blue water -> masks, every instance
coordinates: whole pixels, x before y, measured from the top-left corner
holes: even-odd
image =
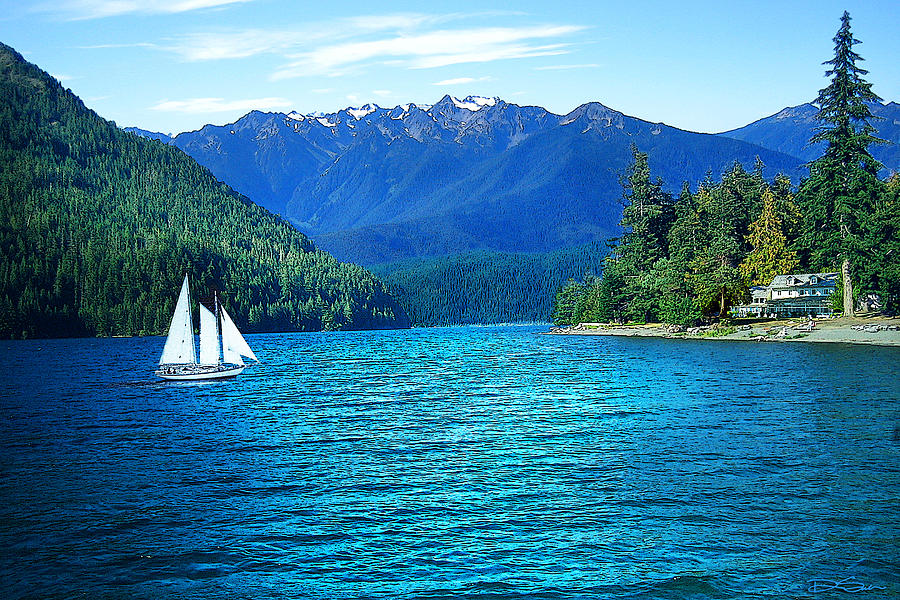
[[[161,383],[150,375],[162,347],[162,338],[0,342],[0,598],[779,598],[898,597],[900,581],[900,349],[842,345],[780,344],[539,335],[546,327],[470,327],[407,331],[247,336],[263,363],[233,381],[210,383]]]

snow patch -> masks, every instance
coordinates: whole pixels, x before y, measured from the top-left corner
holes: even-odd
[[[389,117],[393,120],[401,120],[409,115],[409,111],[411,104],[403,104],[396,106],[391,112]],[[399,116],[395,116],[398,112]]]
[[[316,120],[318,123],[326,127],[332,128],[337,126],[337,124],[335,123],[330,122],[327,118],[323,117],[317,117]]]
[[[479,96],[471,96],[471,95],[461,100],[452,96],[451,99],[457,108],[464,109],[475,112],[487,106],[495,106],[498,99],[497,97],[490,98]]]
[[[358,120],[361,119],[367,115],[376,111],[377,106],[371,103],[370,103],[358,108],[348,108],[346,111]]]

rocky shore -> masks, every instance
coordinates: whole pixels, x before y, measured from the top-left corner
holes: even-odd
[[[688,328],[661,324],[625,325],[602,323],[583,323],[569,327],[551,327],[549,334],[562,335],[600,335],[712,340],[735,340],[765,342],[808,342],[841,343],[900,346],[900,318],[889,318],[872,315],[865,315],[860,317],[828,319],[811,321],[795,320],[762,321]]]

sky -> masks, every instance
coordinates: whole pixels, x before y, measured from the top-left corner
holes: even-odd
[[[737,128],[791,106],[813,100],[826,83],[824,62],[833,56],[833,40],[844,9],[850,11],[852,30],[874,91],[886,101],[900,101],[900,0],[642,1],[412,2],[249,0],[0,0],[0,40],[61,81],[100,115],[119,124],[170,134],[233,122],[252,109],[274,112],[327,113],[372,102],[385,108],[407,103],[432,104],[444,96],[482,95],[565,114],[584,103],[596,101],[625,114],[694,131],[719,132]]]

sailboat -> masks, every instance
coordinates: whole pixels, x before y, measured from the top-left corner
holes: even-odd
[[[170,380],[193,380],[229,378],[239,375],[246,367],[243,358],[259,361],[230,317],[218,300],[218,294],[214,294],[214,312],[200,303],[200,327],[199,360],[194,340],[188,275],[185,275],[158,368],[155,372],[157,376]]]

